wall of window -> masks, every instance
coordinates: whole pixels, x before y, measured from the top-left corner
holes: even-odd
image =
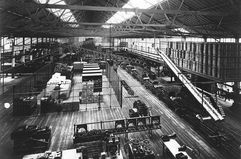
[[[205,42],[205,40],[204,38],[194,37],[185,37],[187,38],[179,37],[169,37],[167,38],[128,38],[116,39],[115,42],[115,46],[119,46],[119,43],[123,41],[124,42],[128,42],[128,46],[129,48],[137,50],[151,53],[155,53],[155,48],[158,48],[163,50],[167,48],[167,45],[169,41],[174,42],[186,41],[187,42]],[[207,38],[206,41],[207,42],[233,43],[235,43],[235,39],[233,38],[223,38],[217,39],[211,38]],[[239,42],[241,42],[241,39],[239,39]]]
[[[20,37],[11,38],[7,37],[1,37],[0,40],[1,44],[0,47],[0,53],[3,53],[3,48],[5,53],[10,52],[12,52],[13,41],[14,43],[14,50],[17,54],[20,50],[26,49],[24,50],[29,50],[31,46],[31,38],[29,37],[24,37],[26,38]],[[37,43],[38,40],[38,43],[51,41],[49,39],[45,38],[32,38],[32,45]],[[24,39],[24,43],[23,41]],[[24,48],[23,46],[24,44]]]

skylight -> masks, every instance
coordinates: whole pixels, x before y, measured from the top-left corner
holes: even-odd
[[[72,13],[70,9],[55,9],[47,8],[47,9],[58,17],[60,17],[61,20],[65,22],[76,22],[77,24],[77,21]],[[67,4],[63,1],[65,0],[37,0],[38,2],[42,4],[47,4],[45,3],[52,4],[65,5]],[[77,27],[80,25],[76,24],[68,24],[72,27]]]
[[[146,9],[151,8],[153,6],[163,1],[164,0],[130,0],[121,8],[129,8]],[[126,20],[131,18],[137,14],[134,12],[127,12],[123,11],[119,11],[115,13],[110,19],[105,22],[107,23],[111,23],[116,24],[126,21]],[[107,28],[111,27],[108,25],[103,25],[102,27]]]
[[[172,30],[175,30],[173,31],[185,33],[190,33],[190,32],[183,28],[177,28]]]

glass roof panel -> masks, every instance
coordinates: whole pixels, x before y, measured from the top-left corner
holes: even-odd
[[[163,1],[165,0],[130,0],[121,8],[134,8],[143,9],[147,9],[157,4],[162,2]],[[115,13],[111,18],[106,21],[106,23],[112,23],[117,24],[127,20],[128,19],[129,19],[135,16],[136,15],[135,12],[129,12],[119,11]],[[108,28],[111,26],[105,25],[104,25],[101,27]]]
[[[47,9],[58,17],[61,16],[60,19],[65,22],[76,22],[77,24],[77,21],[72,13],[70,9],[53,9],[49,8]],[[65,1],[63,0],[37,0],[40,4],[46,4],[48,1],[48,4],[53,4],[66,5]],[[77,27],[80,25],[76,24],[69,24],[69,26],[74,27],[72,26]]]
[[[190,33],[190,32],[183,28],[175,28],[177,29],[172,29],[175,31],[185,33]]]

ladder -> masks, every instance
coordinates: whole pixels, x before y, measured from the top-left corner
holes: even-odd
[[[224,119],[222,115],[214,108],[209,99],[207,99],[207,96],[203,96],[202,93],[197,90],[197,89],[187,78],[169,58],[166,54],[158,49],[156,49],[157,54],[161,56],[162,58],[173,72],[185,86],[192,94],[196,99],[204,108],[215,121],[220,121]]]

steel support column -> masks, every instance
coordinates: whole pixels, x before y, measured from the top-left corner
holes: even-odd
[[[14,50],[15,42],[15,36],[12,40],[12,57],[13,55],[12,60],[12,67],[15,67],[16,63],[15,62],[15,54]],[[12,78],[14,78],[14,72],[12,72]]]
[[[237,108],[241,107],[241,101],[240,96],[241,98],[240,93],[240,83],[241,81],[238,81],[234,82],[233,88],[234,98],[234,102],[232,108],[233,106],[234,110]],[[237,55],[240,54],[239,39],[239,37],[237,37],[236,39],[235,37],[235,42],[237,45]]]
[[[2,37],[0,37],[0,47],[1,49],[0,50],[0,72],[2,69],[2,53],[3,51],[1,51],[2,50],[3,50],[3,48]],[[1,79],[1,78],[0,77],[0,79]]]
[[[21,58],[21,62],[24,63],[25,63],[25,38],[23,36],[23,43],[22,41],[23,47],[22,46],[23,51],[22,54],[23,52],[23,54]]]
[[[4,77],[5,78],[4,74],[4,57],[2,63],[3,63],[2,67],[3,66],[2,70],[3,74],[2,90],[4,94],[4,81],[5,83],[4,79],[5,81]],[[3,38],[3,43],[2,41],[3,45],[3,49],[2,54],[6,53],[5,52],[5,47],[4,43],[5,45],[4,36]]]
[[[30,58],[29,56],[31,62],[33,60],[33,56],[31,51],[30,54]],[[36,38],[36,44],[38,44],[38,38]],[[32,46],[32,37],[31,39],[31,48]],[[33,51],[33,50],[32,49],[32,51]]]
[[[30,37],[30,48],[32,48],[32,37]]]
[[[111,59],[111,47],[112,49],[111,45],[112,47],[111,40],[111,35],[112,37],[111,32],[111,24],[109,30],[110,31],[109,34],[110,38],[109,36],[110,46],[109,59]]]
[[[123,98],[123,90],[122,85],[123,87],[121,80],[120,82],[121,86],[119,87],[121,87],[121,91],[120,98],[121,99],[120,102],[120,106],[122,109],[123,100],[122,102]]]

